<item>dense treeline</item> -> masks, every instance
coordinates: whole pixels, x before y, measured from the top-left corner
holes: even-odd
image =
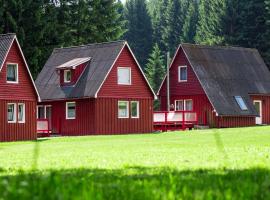
[[[38,73],[54,47],[66,46],[123,39],[127,39],[156,91],[165,72],[165,54],[168,50],[172,55],[181,42],[215,45],[230,45],[257,48],[263,56],[266,62],[270,67],[270,0],[147,0],[129,0],[123,5],[120,0],[7,0],[0,0],[0,33],[16,32],[18,36],[34,76]]]

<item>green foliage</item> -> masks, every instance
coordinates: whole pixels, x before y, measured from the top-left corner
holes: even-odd
[[[165,65],[163,57],[160,50],[158,46],[158,44],[155,44],[153,48],[152,52],[149,57],[148,62],[145,69],[147,78],[148,78],[149,82],[156,93],[158,90],[160,85],[165,74]]]
[[[199,7],[199,18],[196,33],[195,40],[197,43],[204,44],[214,45],[219,44],[223,44],[225,39],[224,36],[224,28],[223,30],[224,25],[225,9],[226,5],[225,0],[200,0]]]
[[[239,200],[256,199],[269,199],[270,176],[269,141],[270,143],[269,127],[254,127],[248,128],[192,131],[157,134],[128,135],[85,137],[77,137],[42,139],[35,142],[0,143],[0,198],[12,200],[23,199],[146,199],[235,199]]]
[[[124,40],[125,38],[129,43],[131,47],[134,51],[137,58],[143,69],[145,68],[145,65],[147,61],[148,56],[151,51],[152,45],[152,31],[151,20],[148,11],[147,12],[146,1],[144,0],[127,0],[126,4],[125,5],[125,18],[127,21],[127,31],[124,36]]]

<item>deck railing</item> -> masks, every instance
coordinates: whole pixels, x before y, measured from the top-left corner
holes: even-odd
[[[165,111],[157,111],[159,112],[154,112],[154,119],[153,117],[154,126],[158,127],[158,129],[164,130],[166,131],[168,127],[173,127],[176,129],[180,127],[184,130],[187,128],[193,127],[194,125],[198,124],[198,122],[197,113],[193,111],[169,111],[171,112]]]
[[[49,120],[47,119],[37,119],[37,133],[40,134],[46,134],[50,135],[49,134],[51,130],[50,131]]]

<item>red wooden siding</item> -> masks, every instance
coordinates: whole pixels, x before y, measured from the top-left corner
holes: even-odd
[[[182,49],[180,49],[176,56],[174,61],[172,64],[170,71],[170,104],[174,104],[175,100],[179,100],[192,99],[193,101],[193,110],[197,112],[198,116],[198,120],[199,124],[204,125],[208,125],[211,127],[237,127],[250,126],[255,125],[255,117],[226,117],[216,116],[216,114],[213,107],[203,89],[198,79],[186,57]],[[167,102],[166,98],[167,92],[167,85],[165,80],[161,88],[159,96],[161,101],[161,107],[160,105],[161,110],[167,110]],[[187,82],[178,82],[178,66],[182,66],[187,65]],[[270,101],[269,103],[269,109],[270,107]]]
[[[94,105],[94,99],[84,99],[80,100],[59,101],[49,102],[44,102],[39,105],[51,105],[52,107],[52,129],[53,133],[59,134],[67,136],[76,135],[85,135],[94,134],[94,124],[95,120],[94,115],[95,115],[94,110],[95,112]],[[66,119],[66,102],[76,102],[76,119]]]
[[[0,100],[0,123],[1,121],[0,128],[0,141],[9,141],[28,140],[32,140],[36,139],[37,135],[36,134],[36,101],[11,100]],[[8,123],[7,120],[7,104],[9,103],[25,103],[25,123]]]
[[[83,72],[88,63],[89,62],[81,64],[80,65],[75,68],[77,69],[71,69],[71,82],[69,83],[64,83],[64,70],[60,70],[60,84],[63,85],[72,85],[76,83]]]
[[[2,69],[0,73],[0,141],[6,141],[29,140],[33,140],[37,138],[36,129],[36,113],[37,95],[28,72],[22,56],[19,49],[18,45],[15,41],[12,45],[10,50],[5,61]],[[25,123],[7,123],[7,103],[25,103]],[[6,67],[7,63],[14,63],[18,64],[18,84],[6,83]]]
[[[116,134],[137,133],[149,133],[153,131],[153,100],[151,99],[122,98],[119,99],[115,98],[100,98],[96,100],[95,106],[96,120],[96,134]],[[135,118],[119,119],[118,116],[118,100],[123,101],[139,101],[139,119]],[[129,108],[130,110],[130,105]]]
[[[98,97],[110,97],[117,98],[121,97],[132,98],[153,98],[153,95],[151,91],[143,77],[136,63],[127,47],[125,47],[113,67],[110,73],[104,83],[98,94]],[[130,85],[118,85],[117,80],[117,67],[130,67],[132,76],[131,79],[132,84]]]
[[[35,90],[28,73],[26,67],[19,49],[18,45],[14,42],[7,56],[6,60],[0,73],[0,99],[5,99],[26,100],[35,101],[37,100],[37,96]],[[17,63],[18,67],[19,79],[18,78],[19,83],[18,84],[6,83],[6,67],[7,63]]]
[[[256,100],[261,100],[262,102],[262,123],[265,124],[270,124],[270,96],[258,95],[252,95],[251,98],[253,101]]]

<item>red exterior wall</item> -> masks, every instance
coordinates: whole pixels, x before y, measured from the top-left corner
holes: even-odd
[[[146,82],[143,77],[135,61],[132,56],[127,47],[125,47],[113,67],[110,73],[104,83],[98,94],[98,97],[111,97],[116,98],[120,97],[120,98],[124,97],[129,98],[148,98],[152,99],[154,98],[152,93]],[[130,85],[118,85],[117,82],[117,67],[130,67],[132,76],[131,79],[132,84]]]
[[[153,100],[151,99],[124,98],[117,99],[116,98],[100,98],[96,100],[95,114],[96,113],[95,120],[96,118],[96,134],[112,134],[143,133],[149,133],[153,131]],[[135,118],[119,119],[118,116],[118,100],[129,101],[139,101],[139,119]],[[129,108],[130,110],[130,105]]]
[[[79,100],[60,101],[48,102],[44,102],[39,105],[51,105],[52,107],[52,117],[51,121],[52,125],[52,132],[56,134],[60,134],[65,136],[80,135],[87,135],[94,134],[95,132],[95,120],[94,115],[95,117],[94,99],[83,99]],[[66,119],[66,102],[76,102],[76,119]]]
[[[25,64],[19,49],[18,45],[14,42],[7,56],[6,60],[0,73],[0,141],[30,140],[36,139],[36,112],[37,96],[33,85],[29,75]],[[7,103],[25,103],[25,110],[26,118],[25,123],[7,123]],[[18,63],[18,78],[19,84],[14,84],[6,83],[6,63]]]
[[[251,99],[254,101],[255,100],[261,100],[262,102],[262,123],[265,124],[270,124],[270,96],[258,95],[251,95]]]
[[[170,104],[175,104],[175,100],[179,100],[192,99],[193,101],[193,111],[197,112],[199,124],[204,125],[208,125],[211,127],[237,127],[250,126],[255,125],[255,117],[217,117],[213,107],[210,102],[193,70],[184,53],[181,48],[176,56],[174,61],[172,64],[170,71]],[[167,92],[167,84],[165,80],[161,88],[159,95],[161,102],[161,107],[160,105],[161,110],[167,110],[167,102],[166,98]],[[182,66],[187,65],[187,82],[178,82],[178,66]]]
[[[85,63],[84,63],[76,67],[76,69],[71,69],[71,82],[69,83],[64,83],[64,70],[60,70],[60,84],[63,85],[72,85],[76,83],[84,70],[88,63],[89,62]]]

